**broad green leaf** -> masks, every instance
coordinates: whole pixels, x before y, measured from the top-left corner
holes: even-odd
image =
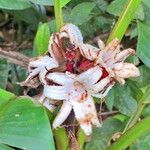
[[[142,113],[142,116],[146,117],[150,116],[150,105],[146,107],[145,107]]]
[[[52,6],[54,5],[54,0],[21,0],[27,2],[31,2],[37,4],[43,5]],[[62,8],[63,7],[71,0],[60,0],[60,4]]]
[[[150,150],[150,142],[149,144],[150,138],[150,133],[147,133],[145,134],[138,139],[130,146],[129,150]]]
[[[60,4],[62,8],[63,7],[72,0],[60,0]]]
[[[140,137],[146,133],[150,133],[150,125],[149,127],[150,121],[150,117],[148,117],[144,119],[138,123],[133,127],[131,128],[126,132],[115,142],[110,146],[108,150],[124,150],[134,142]],[[144,148],[143,150],[145,150]]]
[[[9,101],[13,100],[16,96],[13,94],[2,89],[0,89],[0,111],[2,107],[3,108]]]
[[[2,101],[0,109],[0,143],[6,144],[11,146],[16,147],[23,149],[34,150],[36,149],[41,150],[50,150],[48,149],[55,150],[54,145],[53,138],[47,115],[45,111],[42,107],[38,106],[35,106],[31,100],[31,99],[27,98],[23,98],[15,99],[13,94],[10,93],[3,90],[0,90],[0,102]]]
[[[6,145],[0,143],[0,150],[16,150]]]
[[[144,24],[139,22],[138,25],[138,39],[137,50],[137,54],[138,56],[146,66],[150,68],[150,55],[149,51],[150,47],[150,39],[149,41],[150,37],[150,31],[149,27],[145,26]]]
[[[119,16],[124,8],[128,1],[129,0],[114,0],[114,2],[113,0],[107,8],[107,12],[114,15]]]
[[[69,137],[68,137],[66,132],[64,128],[58,128],[60,129],[53,130],[54,136],[56,142],[56,146],[58,150],[60,149],[61,150],[68,150],[69,146]]]
[[[116,16],[119,16],[122,12],[123,8],[124,9],[128,2],[128,0],[115,0],[111,2],[111,3],[107,8],[107,12]],[[134,16],[134,18],[141,20],[144,20],[145,14],[144,16],[144,11],[142,5],[140,5],[136,12]]]
[[[97,7],[103,12],[105,12],[108,4],[108,2],[104,0],[93,0],[96,4]]]
[[[108,118],[108,119],[104,121],[102,127],[94,129],[92,137],[92,140],[86,144],[84,150],[106,150],[108,146],[109,142],[109,141],[111,137],[114,133],[119,132],[122,127],[122,123],[116,119],[110,118]]]
[[[25,1],[31,1],[33,3],[43,5],[54,5],[54,1],[53,3],[54,0],[22,0]]]
[[[8,76],[9,68],[6,60],[2,59],[0,59],[0,88],[5,89],[7,84]]]
[[[36,10],[35,8],[31,7],[23,10],[5,10],[4,12],[8,13],[8,14],[12,15],[15,21],[18,22],[22,21],[28,24],[30,26],[27,26],[33,30],[37,30],[38,24],[40,19],[40,15],[39,14]]]
[[[36,35],[34,43],[34,47],[36,51],[36,52],[38,55],[42,55],[48,50],[48,46],[50,37],[50,33],[49,24],[47,23],[42,23],[44,24],[40,24],[37,32]]]
[[[128,0],[128,2],[126,6],[126,8],[125,6],[119,18],[108,39],[107,42],[108,43],[114,39],[114,38],[118,38],[120,42],[125,33],[128,27],[132,20],[135,15],[135,14],[139,7],[141,2],[141,0]]]
[[[120,113],[125,114],[123,115],[131,116],[132,114],[135,110],[137,106],[137,102],[136,101],[138,93],[139,92],[141,92],[136,86],[137,85],[132,85],[136,87],[132,87],[126,82],[125,86],[118,85],[118,84],[112,88],[110,92],[108,97],[107,98],[106,103],[108,108],[111,109],[113,106],[118,109]]]
[[[145,18],[143,22],[145,25],[150,26],[150,3],[149,5],[144,3],[143,2],[143,6],[142,4],[144,10]],[[148,1],[150,2],[149,0]]]
[[[132,78],[133,82],[134,80],[135,82],[138,86],[140,88],[146,87],[146,86],[150,85],[150,70],[147,66],[143,65],[139,67],[140,71],[140,76],[135,78]]]
[[[19,10],[20,8],[20,10],[28,8],[32,6],[32,5],[29,1],[17,0],[0,0],[0,8],[3,9],[15,10]]]
[[[147,5],[149,8],[150,6],[150,1],[148,0],[143,0],[143,3]]]
[[[89,2],[84,2],[79,4],[73,8],[70,15],[69,16],[70,20],[67,20],[67,22],[69,21],[74,24],[79,25],[80,25],[87,21],[91,18],[91,15],[90,14],[92,10],[95,6],[95,3]]]

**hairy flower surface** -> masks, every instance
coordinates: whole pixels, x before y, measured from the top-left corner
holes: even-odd
[[[92,97],[96,97],[101,98],[105,97],[111,87],[113,86],[114,82],[110,82],[109,76],[99,81],[102,75],[102,69],[98,66],[95,67],[91,68],[84,72],[78,75],[67,72],[65,73],[51,73],[46,76],[47,79],[54,82],[58,84],[59,85],[54,85],[48,86],[50,85],[44,85],[44,89],[43,94],[46,98],[58,100],[63,100],[63,104],[59,113],[55,119],[53,123],[53,127],[55,128],[60,126],[66,119],[70,113],[73,108],[73,110],[75,114],[75,116],[79,123],[81,127],[85,132],[89,136],[92,132],[92,125],[99,126],[100,126],[99,120],[98,120],[96,111],[94,101]]]
[[[131,49],[131,48],[120,51],[120,47],[118,39],[115,39],[111,42],[99,52],[98,58],[96,63],[103,67],[104,67],[111,77],[117,80],[120,84],[124,84],[125,82],[124,78],[125,79],[131,77],[136,77],[140,75],[139,69],[133,64],[131,63],[124,62],[127,57],[131,55],[135,54],[135,50]]]

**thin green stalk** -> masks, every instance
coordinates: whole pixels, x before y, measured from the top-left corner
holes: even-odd
[[[144,119],[138,123],[133,127],[131,128],[124,134],[114,143],[107,149],[109,150],[124,150],[130,145],[137,139],[145,133],[148,132],[150,132],[150,117],[148,117]]]
[[[63,25],[63,20],[62,13],[61,2],[60,1],[62,0],[54,0],[54,8],[55,14],[56,24],[56,28],[58,32]]]
[[[141,0],[129,0],[127,5],[123,11],[116,24],[109,37],[107,41],[107,43],[108,43],[114,39],[114,38],[118,38],[120,42],[125,33],[135,14],[136,11],[140,4]]]
[[[124,133],[130,128],[138,121],[143,110],[147,103],[148,102],[150,102],[149,97],[150,99],[150,87],[148,87],[148,90],[147,88],[146,92],[139,102],[138,106],[136,110],[131,117],[128,122],[124,129],[123,133]]]

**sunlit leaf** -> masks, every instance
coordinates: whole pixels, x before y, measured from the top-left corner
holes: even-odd
[[[36,149],[41,150],[50,150],[48,149],[55,150],[54,145],[53,138],[47,115],[45,111],[42,107],[34,105],[30,98],[22,98],[16,99],[14,95],[10,93],[3,90],[0,90],[0,119],[0,143],[6,144],[11,146],[16,147],[23,149],[28,149],[32,150]]]
[[[41,55],[45,53],[48,49],[48,45],[50,37],[50,33],[49,24],[47,23],[42,23],[44,24],[40,24],[37,32],[36,35],[34,43],[34,47],[38,55]]]

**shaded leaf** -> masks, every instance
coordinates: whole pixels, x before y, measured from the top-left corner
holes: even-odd
[[[14,149],[6,145],[0,143],[0,150],[14,150]]]
[[[144,135],[144,134],[148,132],[149,134],[150,132],[150,126],[147,125],[150,124],[150,117],[148,117],[142,120],[138,123],[134,125],[135,126],[129,129],[118,139],[107,149],[110,150],[125,150],[127,148],[134,142],[139,138]]]
[[[8,74],[9,68],[6,60],[2,59],[0,59],[0,88],[5,89],[6,89],[7,82],[8,78]]]
[[[130,147],[129,150],[150,150],[150,142],[149,144],[150,138],[150,133],[147,133],[145,134],[134,142]]]
[[[138,86],[140,88],[146,87],[146,86],[150,85],[150,70],[147,66],[143,65],[139,67],[140,71],[140,76],[135,78],[132,78],[133,82],[134,80],[135,82]]]
[[[116,119],[110,118],[108,118],[108,119],[104,121],[102,126],[103,127],[94,129],[93,133],[92,137],[93,136],[92,140],[85,145],[85,150],[106,150],[108,146],[109,142],[109,139],[110,141],[112,135],[116,132],[119,132],[122,127],[122,123]]]
[[[3,9],[15,10],[19,9],[22,10],[20,9],[25,9],[31,7],[32,5],[29,1],[15,0],[0,0],[0,8]]]
[[[149,51],[150,47],[150,39],[149,41],[150,37],[150,31],[149,27],[145,26],[144,24],[139,22],[138,25],[138,39],[137,50],[137,54],[138,56],[146,66],[150,68],[150,55]]]
[[[107,8],[107,12],[114,15],[119,16],[122,11],[127,3],[129,1],[125,0],[114,0],[114,2],[113,0]]]
[[[95,5],[95,3],[89,2],[84,2],[79,4],[73,8],[70,15],[69,14],[69,19],[71,20],[67,20],[67,22],[69,21],[74,24],[79,25],[80,25],[87,21],[91,18],[91,15],[90,14]]]
[[[107,98],[106,103],[108,108],[111,110],[113,106],[117,108],[121,113],[128,116],[132,115],[132,114],[135,110],[137,106],[137,104],[136,99],[141,97],[142,96],[141,94],[138,98],[138,94],[142,92],[138,89],[138,86],[137,88],[132,82],[130,86],[130,81],[129,81],[123,86],[122,86],[118,84],[113,87],[110,92],[108,97]]]

